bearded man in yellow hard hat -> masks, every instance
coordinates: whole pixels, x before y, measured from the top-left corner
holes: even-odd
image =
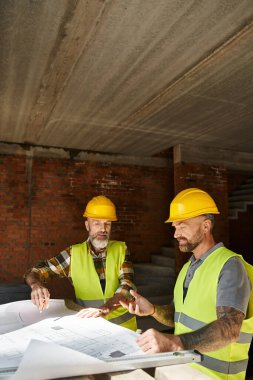
[[[175,230],[174,237],[178,240],[180,252],[192,252],[191,258],[183,267],[178,276],[174,291],[174,299],[172,304],[163,306],[154,305],[135,291],[130,292],[136,299],[128,304],[122,303],[131,313],[142,316],[152,315],[155,319],[167,326],[174,327],[174,334],[164,334],[153,329],[148,330],[138,338],[138,345],[147,353],[154,353],[197,349],[203,356],[203,362],[190,364],[200,371],[215,379],[240,380],[245,378],[248,360],[248,353],[253,332],[253,267],[244,261],[241,256],[224,247],[222,242],[216,243],[213,236],[214,215],[219,213],[216,204],[210,195],[201,189],[192,188],[181,191],[172,201],[170,207],[170,216],[166,222],[171,222]]]
[[[130,254],[124,242],[110,240],[110,235],[112,222],[117,220],[115,205],[106,197],[101,195],[91,199],[88,203],[83,215],[86,219],[85,226],[88,233],[88,238],[85,242],[73,245],[51,259],[40,262],[24,274],[25,282],[32,288],[31,297],[32,301],[41,311],[49,305],[50,294],[44,283],[54,277],[67,277],[73,285],[76,298],[76,303],[81,306],[78,315],[83,318],[90,317],[103,317],[115,323],[133,330],[137,330],[136,318],[120,305],[120,301],[126,302],[131,298],[130,291],[136,289],[133,280],[133,268],[130,258]]]

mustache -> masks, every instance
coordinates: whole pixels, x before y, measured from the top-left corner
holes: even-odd
[[[109,234],[107,232],[99,233],[101,232],[97,233],[93,235],[92,234],[92,238],[97,238],[95,237],[101,236],[109,238]]]
[[[188,241],[187,238],[183,237],[178,238],[176,239],[178,242],[183,241]]]

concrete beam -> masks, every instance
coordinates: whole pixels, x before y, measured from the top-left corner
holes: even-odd
[[[197,147],[193,145],[179,144],[174,147],[174,163],[184,162],[189,163],[195,163],[209,165],[213,165],[222,166],[228,169],[243,171],[253,171],[253,153],[238,152],[230,150],[216,149],[212,147]]]
[[[113,164],[114,165],[127,165],[153,167],[172,167],[172,162],[170,158],[150,157],[131,156],[116,154],[107,154],[96,152],[91,152],[59,148],[50,147],[32,146],[25,146],[21,144],[17,144],[5,143],[1,142],[0,145],[0,154],[20,155],[24,155],[32,157],[54,158],[57,159],[72,159],[76,161],[104,162]]]

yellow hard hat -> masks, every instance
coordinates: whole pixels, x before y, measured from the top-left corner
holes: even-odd
[[[84,212],[83,216],[99,220],[105,219],[103,220],[115,221],[117,220],[116,211],[115,205],[111,202],[111,200],[106,197],[102,195],[94,197],[88,202],[88,203]]]
[[[182,191],[175,196],[170,205],[170,214],[169,218],[165,222],[165,223],[178,221],[191,218],[197,216],[204,214],[219,214],[218,209],[214,201],[210,195],[206,192],[200,189],[196,188],[189,188]]]

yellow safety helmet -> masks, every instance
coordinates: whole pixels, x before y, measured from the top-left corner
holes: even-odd
[[[106,197],[102,195],[94,197],[88,202],[88,203],[84,212],[83,216],[86,217],[99,220],[105,219],[103,220],[115,221],[117,220],[116,211],[115,205],[111,202],[111,200]]]
[[[189,188],[182,191],[175,196],[170,205],[170,214],[169,218],[165,222],[165,223],[178,221],[191,218],[197,216],[205,214],[219,214],[218,209],[214,201],[210,195],[204,191],[200,189],[196,188]]]

